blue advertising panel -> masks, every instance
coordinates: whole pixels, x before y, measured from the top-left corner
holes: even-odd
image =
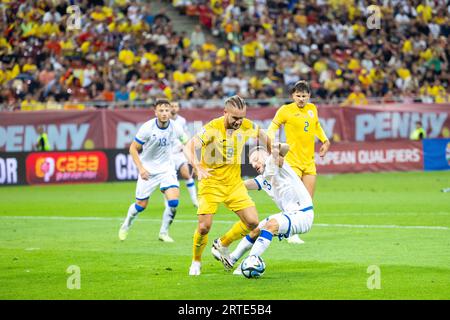
[[[424,170],[450,170],[450,139],[423,139],[424,164]]]

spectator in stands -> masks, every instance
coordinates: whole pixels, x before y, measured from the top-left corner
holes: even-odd
[[[448,5],[445,1],[423,2],[409,0],[387,1],[380,4],[383,19],[379,29],[372,30],[366,26],[368,1],[295,1],[275,0],[223,1],[174,1],[180,10],[197,19],[202,11],[202,22],[210,27],[225,43],[224,48],[214,48],[213,41],[205,39],[208,32],[197,26],[193,33],[178,34],[172,30],[176,21],[171,21],[165,10],[156,13],[148,2],[119,0],[121,1],[82,1],[77,3],[81,13],[81,30],[69,30],[65,24],[68,18],[66,1],[3,1],[4,14],[0,15],[0,91],[3,95],[0,104],[20,106],[23,100],[26,110],[46,108],[48,99],[53,96],[57,102],[67,102],[73,96],[82,101],[97,98],[109,81],[125,87],[136,71],[139,79],[145,81],[142,89],[127,90],[131,100],[150,99],[161,92],[167,98],[178,89],[183,98],[190,98],[193,93],[224,97],[217,65],[222,65],[225,70],[237,70],[248,65],[249,77],[238,73],[236,83],[248,81],[248,98],[260,97],[262,89],[270,98],[274,87],[278,97],[288,96],[287,92],[279,91],[285,86],[261,84],[269,70],[283,82],[292,83],[301,78],[311,82],[313,96],[342,101],[351,94],[350,87],[359,86],[362,94],[374,101],[419,101],[429,103],[449,103],[449,66],[450,48],[448,43],[450,28]],[[33,108],[29,107],[28,93],[37,102]],[[164,82],[159,80],[157,74],[164,72]],[[150,72],[152,76],[143,78],[145,72]]]
[[[341,106],[358,106],[367,105],[368,103],[367,99],[365,95],[361,90],[361,88],[359,85],[355,85],[353,90],[344,102],[342,102]]]
[[[127,105],[123,103],[129,101],[129,93],[127,90],[126,86],[122,85],[123,86],[117,85],[114,97],[114,101],[119,103],[119,106],[122,106]]]
[[[197,46],[202,47],[206,40],[205,39],[205,35],[202,29],[201,25],[196,25],[195,29],[194,30],[191,34],[190,41],[191,48],[197,48]]]

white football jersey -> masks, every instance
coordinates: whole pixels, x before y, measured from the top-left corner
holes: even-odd
[[[140,155],[140,159],[145,168],[152,174],[157,174],[169,171],[174,169],[172,158],[172,149],[177,140],[180,144],[183,144],[187,141],[187,137],[182,129],[177,124],[170,120],[168,126],[165,128],[160,128],[157,123],[157,119],[153,118],[142,125],[135,136],[135,141],[142,145],[143,149]]]
[[[285,160],[281,169],[276,165],[272,156],[269,156],[267,160],[266,160],[264,173],[255,178],[259,190],[263,189],[273,200],[282,211],[286,213],[291,213],[301,211],[306,211],[304,210],[313,206],[312,198],[301,180]]]
[[[171,120],[171,121],[175,123],[185,132],[186,136],[188,135],[186,134],[187,130],[186,123],[186,119],[178,114],[176,118]],[[182,143],[178,140],[174,143],[173,148],[173,152],[176,153],[182,152]]]

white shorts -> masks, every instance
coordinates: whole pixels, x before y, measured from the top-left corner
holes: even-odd
[[[188,162],[183,152],[179,152],[172,155],[172,160],[174,164],[176,172],[177,171],[181,168],[181,167],[183,164],[188,163]]]
[[[136,200],[147,200],[157,187],[159,186],[161,191],[164,191],[170,188],[174,187],[179,188],[179,183],[177,179],[176,173],[173,169],[171,171],[159,174],[151,175],[149,180],[144,180],[139,176],[137,181],[136,192]]]
[[[311,228],[313,223],[314,217],[314,213],[312,209],[305,211],[299,211],[291,213],[280,213],[272,215],[262,221],[258,225],[259,229],[264,229],[265,224],[272,219],[276,219],[279,225],[279,229],[277,235],[281,240],[283,237],[288,238],[295,234],[300,234],[307,233]]]

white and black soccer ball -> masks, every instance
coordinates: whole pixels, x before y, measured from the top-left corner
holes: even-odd
[[[242,261],[241,267],[242,273],[246,278],[258,278],[262,276],[266,268],[265,263],[261,257],[256,255],[252,255],[247,257]]]

